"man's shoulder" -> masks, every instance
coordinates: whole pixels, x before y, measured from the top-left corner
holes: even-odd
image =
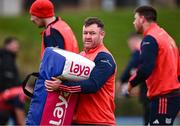
[[[141,45],[141,46],[148,45],[156,43],[157,45],[157,41],[155,37],[151,35],[146,35],[143,39]]]
[[[100,61],[104,60],[109,61],[115,63],[115,61],[113,57],[110,53],[106,52],[102,52],[104,51],[100,52],[96,55],[94,62],[95,61]]]

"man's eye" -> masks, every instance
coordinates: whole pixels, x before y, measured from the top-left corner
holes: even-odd
[[[92,35],[93,35],[97,34],[94,32],[89,33]]]

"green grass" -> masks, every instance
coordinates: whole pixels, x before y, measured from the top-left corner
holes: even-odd
[[[105,25],[106,36],[104,42],[109,49],[112,53],[116,61],[118,67],[118,71],[117,77],[127,63],[130,52],[127,46],[127,37],[129,33],[135,31],[132,23],[134,18],[133,17],[133,9],[129,8],[124,9],[120,9],[113,12],[104,12],[100,10],[92,11],[74,11],[76,12],[69,11],[65,11],[61,13],[57,13],[57,17],[59,14],[72,28],[78,40],[79,46],[82,51],[82,40],[81,36],[82,32],[82,27],[84,19],[89,16],[96,16],[104,21]],[[8,36],[15,36],[20,39],[21,49],[19,53],[18,62],[19,67],[23,78],[25,74],[35,71],[38,71],[40,60],[40,49],[41,37],[40,35],[41,29],[37,28],[30,20],[29,14],[25,14],[18,17],[13,17],[9,18],[5,17],[0,17],[0,46],[4,38]],[[175,39],[178,45],[180,44],[180,30],[179,26],[180,22],[180,9],[158,9],[158,21],[161,26]],[[123,108],[124,105],[130,104],[125,102],[120,102],[120,108]]]

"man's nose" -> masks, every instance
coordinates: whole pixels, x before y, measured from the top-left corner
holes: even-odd
[[[86,36],[86,38],[91,38],[91,34],[89,33],[87,33]]]

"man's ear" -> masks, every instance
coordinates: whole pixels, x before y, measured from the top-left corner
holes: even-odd
[[[100,33],[100,35],[104,37],[105,35],[105,31],[101,30]]]
[[[143,16],[141,16],[141,23],[144,23],[146,20],[147,19]]]

